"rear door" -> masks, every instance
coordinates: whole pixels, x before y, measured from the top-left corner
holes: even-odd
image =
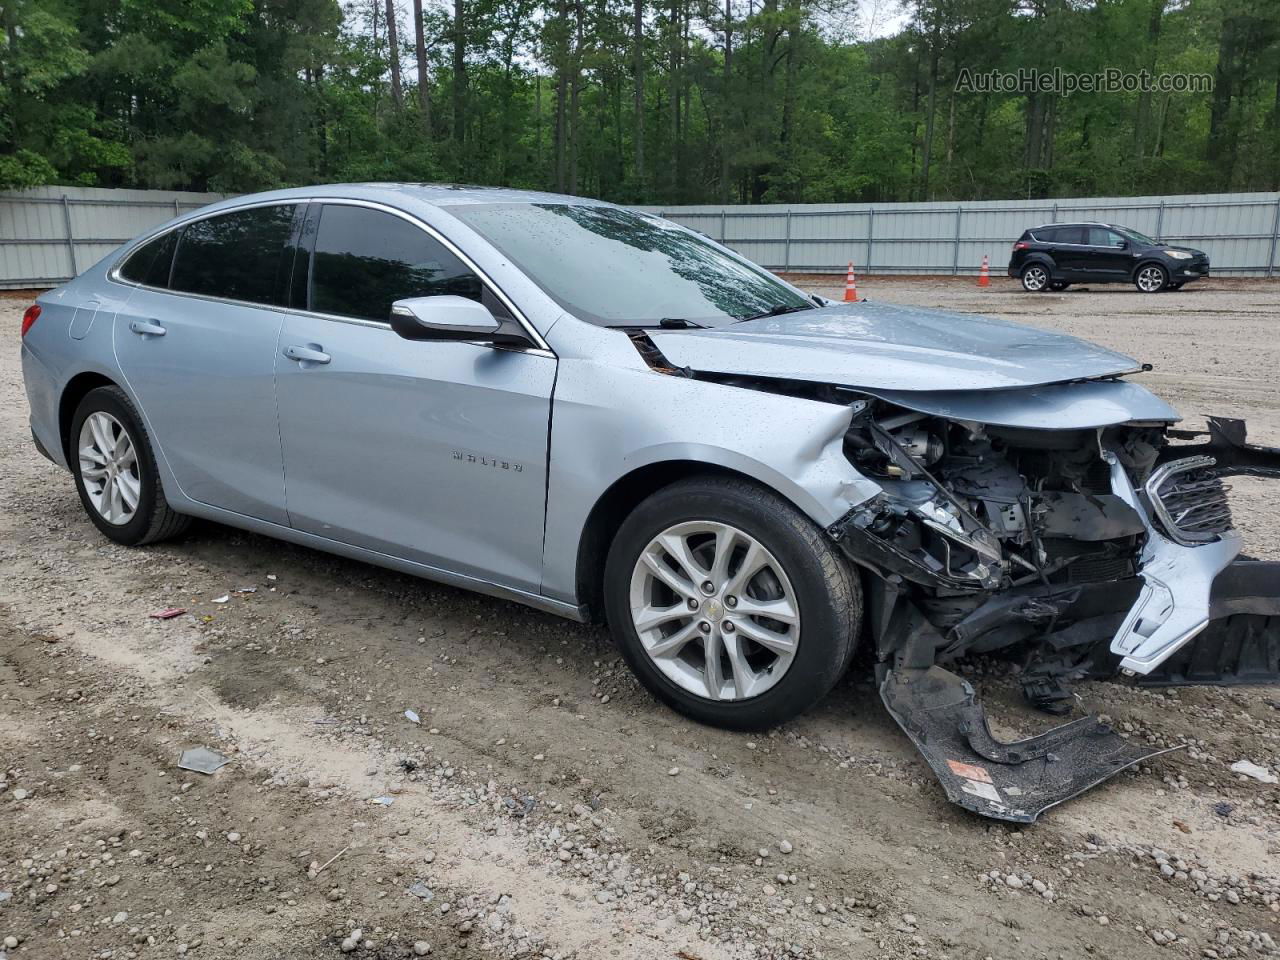
[[[1063,280],[1070,282],[1076,282],[1086,278],[1089,266],[1085,242],[1086,238],[1086,230],[1083,226],[1065,225],[1052,228],[1053,256]]]
[[[154,440],[184,494],[201,503],[276,523],[288,523],[284,507],[283,470],[274,393],[274,357],[283,315],[280,309],[289,259],[285,257],[296,205],[278,204],[249,207],[203,218],[175,231],[171,250],[157,242],[156,257],[132,272],[126,263],[122,279],[140,283],[116,318],[114,337],[117,360]]]
[[[408,297],[454,294],[478,299],[497,316],[512,316],[507,303],[448,245],[404,216],[366,205],[311,204],[304,229],[313,249],[295,268],[294,306],[284,324],[276,361],[289,516],[295,528],[367,549],[530,592],[540,587],[550,407],[557,362],[547,350],[498,348],[484,343],[407,341],[393,332],[388,321],[391,302]]]

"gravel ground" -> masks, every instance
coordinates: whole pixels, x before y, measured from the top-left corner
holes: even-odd
[[[1080,685],[1081,709],[1101,712],[1142,741],[1188,745],[1053,811],[1035,827],[995,825],[951,807],[857,669],[808,716],[759,737],[701,728],[657,706],[630,678],[602,630],[213,525],[201,525],[184,541],[136,551],[114,547],[84,520],[69,477],[40,458],[30,445],[17,351],[10,341],[0,366],[0,957],[456,957],[693,960],[896,957],[964,958],[1219,957],[1274,955],[1280,909],[1278,788],[1229,772],[1234,761],[1280,765],[1275,690],[1199,688],[1157,692],[1107,682]],[[1258,440],[1280,444],[1279,284],[1213,281],[1182,293],[1143,297],[1124,288],[1025,296],[1000,279],[987,291],[964,281],[870,279],[859,286],[864,296],[1007,316],[1091,337],[1156,364],[1142,379],[1186,411],[1247,415]],[[1280,496],[1239,482],[1235,499],[1254,554],[1280,557]],[[1021,709],[1015,681],[996,665],[969,668],[994,711],[1016,727],[1042,722]],[[233,761],[210,777],[177,769],[179,752],[195,745],[218,749]],[[15,329],[24,300],[0,300],[0,329]],[[147,615],[170,605],[189,612],[166,622]]]

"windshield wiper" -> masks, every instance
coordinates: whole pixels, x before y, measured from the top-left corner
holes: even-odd
[[[797,305],[785,305],[779,304],[761,313],[743,318],[735,322],[745,322],[753,320],[777,316],[812,309],[816,309],[816,306],[807,304]]]

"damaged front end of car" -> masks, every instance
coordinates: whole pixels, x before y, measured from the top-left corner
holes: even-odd
[[[1137,388],[1119,380],[1044,387],[1033,396],[948,398],[903,406],[901,397],[856,396],[845,456],[881,489],[828,529],[850,561],[876,574],[868,578],[868,624],[883,702],[940,778],[950,800],[987,817],[1024,822],[1124,769],[1161,752],[1131,742],[1095,719],[1085,717],[1028,740],[1008,744],[995,738],[969,684],[943,665],[966,655],[1000,650],[1022,655],[1024,691],[1033,705],[1053,713],[1070,712],[1070,681],[1119,673],[1156,682],[1272,682],[1280,677],[1280,564],[1238,560],[1242,540],[1233,528],[1225,477],[1241,473],[1280,476],[1280,451],[1247,444],[1241,421],[1210,420],[1207,442],[1187,445],[1191,432],[1170,430],[1171,416],[1098,425],[1079,415],[1102,392]],[[1033,408],[1053,390],[1067,397],[1075,385],[1081,403],[1053,429],[1018,408],[1020,398]]]

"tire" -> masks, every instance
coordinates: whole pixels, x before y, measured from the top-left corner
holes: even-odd
[[[1158,293],[1168,285],[1169,276],[1164,267],[1156,263],[1148,263],[1142,265],[1135,271],[1134,278],[1135,287],[1142,293]]]
[[[821,530],[786,500],[745,479],[710,476],[679,481],[651,495],[626,518],[611,545],[604,572],[604,606],[610,628],[628,664],[644,686],[663,703],[700,722],[731,729],[756,730],[775,726],[805,711],[827,694],[848,667],[861,625],[861,590],[857,575]],[[708,580],[695,585],[690,577],[676,577],[684,593],[675,593],[645,560],[661,550],[656,537],[675,538],[708,562],[695,575],[716,576],[713,545],[720,545],[719,535],[699,531],[703,526],[720,530],[729,544],[721,589],[707,595]],[[792,625],[745,613],[749,604],[764,604],[796,614]],[[637,626],[636,609],[672,613],[662,627],[643,630]],[[746,563],[752,541],[766,564],[734,586]],[[651,655],[653,646],[678,641],[686,630],[689,636],[667,657]],[[718,674],[710,677],[706,652],[710,643],[717,651]],[[774,650],[778,636],[792,639],[789,655]],[[709,695],[717,678],[724,678],[719,697]],[[683,606],[700,599],[696,615]],[[768,634],[769,648],[751,638]]]
[[[111,386],[95,388],[82,399],[73,416],[68,441],[69,458],[82,505],[90,520],[107,538],[126,546],[138,546],[176,537],[186,531],[192,519],[173,510],[165,498],[149,438],[133,403],[121,388]],[[93,437],[104,436],[114,439],[116,448],[120,449],[122,434],[126,435],[132,454],[132,466],[126,453],[114,467],[103,465],[102,445]],[[108,492],[107,480],[95,475],[107,470],[117,479],[118,499],[113,499]],[[135,501],[131,511],[127,508],[130,497]]]
[[[1068,282],[1056,281],[1050,283],[1049,289],[1055,292],[1063,291],[1067,289],[1072,285]]]
[[[1051,275],[1049,269],[1043,263],[1035,262],[1027,265],[1022,271],[1020,277],[1023,288],[1028,292],[1037,293],[1046,291],[1051,285]]]

